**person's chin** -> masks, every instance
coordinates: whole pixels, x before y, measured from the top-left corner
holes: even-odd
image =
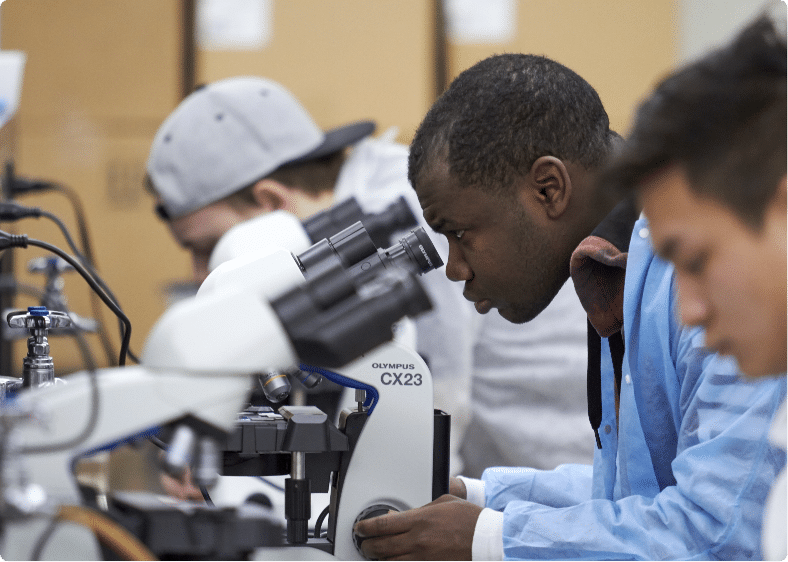
[[[768,357],[753,357],[745,356],[739,353],[733,355],[737,362],[740,372],[748,379],[754,379],[768,377],[785,376],[786,372],[786,365],[784,360],[776,359],[770,361]]]
[[[511,323],[520,324],[527,322],[533,319],[533,315],[528,314],[524,311],[516,307],[508,305],[496,307],[500,316]]]

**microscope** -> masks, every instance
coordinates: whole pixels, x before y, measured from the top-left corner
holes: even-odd
[[[352,531],[356,521],[391,511],[400,511],[423,505],[448,491],[448,449],[449,415],[434,411],[432,382],[428,367],[412,347],[391,341],[342,368],[340,374],[302,363],[295,374],[299,380],[312,376],[336,379],[356,390],[357,407],[344,410],[335,428],[325,414],[316,408],[283,406],[278,414],[253,408],[241,414],[239,424],[224,451],[223,476],[266,476],[290,473],[285,483],[286,546],[282,549],[263,548],[256,552],[257,558],[294,559],[315,557],[315,549],[339,559],[363,559],[358,542]],[[306,280],[325,279],[323,286],[330,290],[325,270],[344,271],[358,281],[377,276],[381,271],[411,270],[421,274],[441,266],[443,262],[422,227],[415,228],[388,249],[378,249],[360,222],[294,256],[285,250],[262,249],[248,252],[215,268],[197,292],[201,294],[238,290],[234,286],[265,276],[266,271],[276,270],[280,275],[266,277],[274,284],[287,269],[295,279],[300,275]],[[324,537],[317,525],[313,537],[308,536],[311,513],[310,494],[330,491],[327,532]],[[261,375],[266,395],[274,401],[284,399],[291,387],[281,372],[272,372]],[[322,350],[321,356],[331,356],[332,350]],[[342,338],[344,345],[353,345],[349,338]]]
[[[385,248],[396,242],[395,236],[407,233],[407,229],[417,227],[417,221],[404,197],[401,196],[377,213],[366,213],[356,199],[352,197],[302,220],[290,213],[282,210],[262,214],[232,227],[220,238],[210,256],[208,268],[212,271],[224,263],[245,256],[250,259],[281,249],[296,254],[307,251],[311,246],[329,238],[356,223],[360,223],[376,248]],[[252,397],[257,405],[275,406],[288,396],[292,404],[316,403],[335,420],[343,402],[347,402],[347,392],[332,382],[324,383],[318,390],[314,387],[324,379],[314,373],[309,374],[296,370],[290,373],[269,377],[261,374],[260,389]],[[416,348],[416,329],[412,320],[405,318],[394,325],[394,340]],[[426,239],[426,234],[422,230],[419,235]],[[432,249],[432,241],[426,240],[428,246]]]
[[[360,221],[377,248],[383,248],[391,245],[394,233],[418,226],[417,222],[404,197],[400,197],[379,213],[365,213],[356,199],[352,197],[329,208],[313,215],[302,221],[294,215],[282,210],[265,213],[234,226],[221,237],[211,254],[209,261],[209,270],[213,270],[221,264],[251,252],[258,253],[265,248],[283,248],[295,253],[306,251],[310,246],[334,235]]]
[[[40,501],[23,509],[7,501],[0,505],[3,526],[0,555],[7,559],[27,559],[37,544],[47,539],[46,551],[58,558],[101,559],[95,535],[83,527],[66,523],[53,530],[42,514],[53,513],[55,507],[84,502],[70,468],[77,458],[172,428],[176,428],[168,456],[171,466],[184,465],[184,450],[196,451],[194,474],[200,484],[209,484],[223,468],[220,450],[236,427],[250,390],[252,374],[289,372],[301,364],[340,369],[364,394],[357,413],[365,419],[363,430],[346,439],[353,456],[343,455],[332,486],[332,519],[326,551],[338,558],[360,557],[353,542],[352,526],[356,518],[384,509],[408,509],[432,500],[433,417],[431,380],[425,364],[414,352],[397,344],[380,345],[392,339],[391,325],[405,315],[413,316],[430,309],[428,298],[411,271],[426,271],[441,264],[425,233],[415,230],[388,250],[377,250],[358,224],[296,256],[283,250],[256,257],[243,256],[213,271],[197,295],[172,306],[153,328],[144,347],[141,366],[105,369],[69,375],[69,384],[23,390],[10,407],[22,412],[41,412],[28,418],[45,420],[45,424],[23,423],[13,428],[15,446],[0,449],[12,458],[16,476],[4,470],[3,491],[36,490]],[[160,557],[246,558],[282,541],[274,520],[263,507],[246,505],[231,510],[181,503],[165,506],[163,499],[127,493],[113,499],[113,510]],[[304,457],[315,449],[300,433],[270,447],[268,452],[289,457],[295,497],[309,496]],[[286,427],[313,427],[320,414],[290,409],[278,414]],[[298,499],[290,510],[295,544],[305,544],[303,502]],[[343,439],[328,439],[328,448],[344,450]],[[412,406],[413,413],[403,412],[404,405]]]

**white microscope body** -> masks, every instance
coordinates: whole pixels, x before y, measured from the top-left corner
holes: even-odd
[[[284,329],[268,303],[244,293],[185,301],[174,306],[153,329],[139,366],[97,370],[94,378],[87,371],[70,375],[67,384],[40,388],[19,394],[18,405],[40,410],[45,417],[45,425],[21,427],[20,436],[26,450],[32,452],[24,457],[29,480],[42,486],[49,500],[55,504],[75,505],[82,503],[71,465],[79,456],[152,431],[158,427],[190,415],[219,430],[230,431],[249,394],[251,373],[261,368],[282,369],[292,366],[298,359]],[[85,528],[65,524],[50,540],[47,552],[60,559],[97,560],[100,556],[95,538]],[[33,519],[5,523],[1,556],[7,560],[26,560],[49,522]],[[87,438],[76,446],[60,449],[57,445],[70,441],[91,423],[95,426]],[[91,422],[91,401],[98,400],[95,420]],[[240,329],[248,330],[249,338],[232,338]],[[237,314],[227,313],[233,309],[244,311]]]
[[[359,232],[351,229],[348,256],[362,256],[367,260],[354,264],[355,275],[348,275],[326,248],[309,257],[308,267],[287,250],[268,250],[245,255],[214,270],[197,295],[170,308],[151,331],[139,366],[79,373],[69,376],[69,384],[19,393],[18,405],[43,411],[48,422],[43,426],[24,426],[19,432],[29,482],[40,484],[52,506],[82,503],[72,469],[75,459],[156,431],[160,427],[190,418],[220,434],[231,431],[249,396],[251,376],[264,371],[287,371],[309,356],[319,366],[337,366],[362,355],[339,371],[349,378],[379,390],[378,399],[345,466],[344,477],[333,485],[330,531],[334,556],[341,559],[362,558],[353,541],[352,525],[368,508],[409,509],[432,500],[432,382],[426,365],[414,351],[397,343],[378,345],[391,337],[391,324],[406,314],[417,314],[429,307],[426,296],[410,274],[393,267],[373,278],[366,269],[418,261],[422,271],[435,267],[416,233],[408,243],[371,255],[356,252]],[[44,558],[92,560],[102,557],[93,533],[77,525],[61,524],[47,540]],[[5,559],[27,559],[44,535],[50,520],[34,517],[4,521],[0,555]],[[285,293],[298,295],[282,305],[273,303]],[[289,548],[308,557],[314,548]]]
[[[432,378],[426,363],[415,350],[415,333],[412,320],[405,318],[400,321],[397,340],[379,347],[337,371],[340,375],[376,388],[380,396],[365,424],[346,469],[340,491],[335,481],[331,491],[331,524],[329,537],[333,544],[333,557],[342,560],[362,560],[363,556],[354,542],[353,527],[360,516],[375,506],[402,511],[429,503],[433,498],[433,481],[434,419]],[[250,279],[266,277],[275,261],[277,271],[288,270],[294,282],[301,272],[287,263],[289,256],[278,245],[294,253],[306,251],[309,243],[300,221],[288,213],[274,212],[239,224],[226,233],[218,243],[210,259],[211,272],[197,294],[232,291]],[[281,548],[261,549],[257,552],[258,559],[309,559],[319,554],[308,546],[290,546]]]
[[[345,474],[340,496],[331,498],[333,510],[330,516],[335,517],[333,540],[335,557],[341,560],[364,560],[354,541],[353,526],[362,514],[372,509],[402,511],[418,507],[432,501],[433,481],[434,416],[432,379],[427,366],[418,354],[411,349],[397,343],[389,343],[355,361],[342,370],[343,375],[377,388],[379,395],[378,401],[365,423]],[[332,494],[339,492],[334,485]]]
[[[404,272],[389,272],[362,285],[334,275],[330,295],[321,294],[319,283],[309,289],[322,304],[339,294],[337,304],[326,310],[322,334],[333,340],[326,346],[310,332],[295,334],[283,318],[286,313],[270,304],[284,293],[308,285],[291,253],[279,250],[257,259],[244,259],[245,269],[229,265],[225,269],[232,272],[217,287],[208,282],[201,294],[172,306],[151,331],[143,353],[141,366],[99,370],[93,376],[86,372],[69,375],[69,385],[44,388],[20,394],[18,404],[41,408],[47,417],[47,425],[20,428],[29,480],[42,486],[49,500],[57,504],[78,504],[82,502],[72,471],[72,462],[81,455],[120,443],[189,416],[219,431],[230,432],[246,402],[251,388],[251,376],[266,370],[288,370],[306,356],[321,357],[325,349],[336,367],[339,350],[351,360],[391,337],[391,324],[405,314],[416,314],[430,307],[426,295],[414,279]],[[64,523],[49,539],[43,555],[62,559],[95,560],[101,558],[94,535],[81,527]],[[38,518],[4,522],[1,556],[5,559],[27,559],[49,523]],[[93,426],[88,436],[77,444],[64,446],[89,425]],[[395,403],[381,400],[381,421]],[[359,333],[348,341],[336,341],[336,334]],[[385,355],[387,361],[394,361],[401,355]],[[311,315],[303,323],[312,328]],[[427,376],[423,388],[431,388]],[[95,411],[91,406],[91,399],[97,400]],[[353,297],[345,296],[353,288]]]

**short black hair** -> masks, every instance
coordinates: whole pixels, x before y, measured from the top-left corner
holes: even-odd
[[[446,156],[450,173],[465,186],[472,186],[489,191],[504,192],[515,178],[525,176],[539,157],[549,155],[594,169],[604,161],[611,149],[612,139],[618,135],[610,131],[608,116],[598,95],[591,85],[572,70],[546,57],[528,54],[501,54],[484,59],[461,73],[430,109],[415,134],[409,153],[409,179],[414,186],[420,175],[436,156]]]
[[[766,208],[776,191],[779,180],[786,174],[786,39],[767,15],[762,15],[744,28],[729,44],[710,53],[664,79],[638,109],[632,129],[621,151],[598,179],[618,192],[631,193],[660,170],[676,165],[686,173],[690,189],[697,194],[713,198],[726,206],[753,229],[760,229]]]

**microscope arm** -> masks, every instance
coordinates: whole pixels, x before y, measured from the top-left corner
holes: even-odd
[[[334,557],[343,560],[363,560],[354,543],[353,525],[360,516],[374,506],[382,506],[399,511],[416,508],[433,500],[433,481],[434,419],[432,378],[426,363],[415,351],[406,346],[391,342],[366,354],[340,371],[344,376],[375,387],[380,396],[374,410],[368,417],[345,470],[342,480],[332,487],[332,527],[328,534],[334,544]]]

